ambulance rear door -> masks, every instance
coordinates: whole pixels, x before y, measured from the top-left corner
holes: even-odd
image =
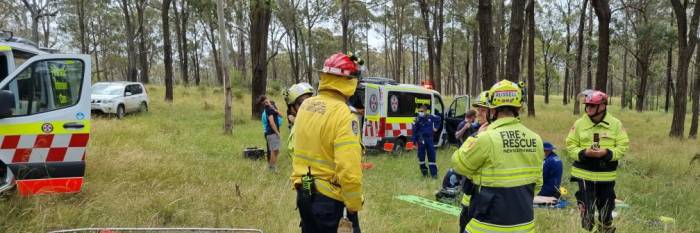
[[[381,116],[381,105],[380,86],[376,84],[365,83],[365,113],[363,127],[363,132],[362,143],[367,147],[375,147],[381,139],[380,134],[381,126],[380,122]]]
[[[66,55],[52,54],[34,56],[25,62],[0,83],[0,160],[8,169],[0,177],[0,192],[15,184],[22,197],[37,194],[80,192],[85,171],[85,153],[87,148],[90,132],[91,61],[89,55]]]

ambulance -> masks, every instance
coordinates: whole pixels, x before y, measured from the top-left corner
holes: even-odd
[[[2,31],[0,35],[0,193],[16,188],[20,195],[25,196],[39,194],[80,192],[85,171],[85,158],[90,132],[91,59],[88,55],[66,54],[53,54],[51,50],[42,49],[30,41],[14,37],[11,32]]]
[[[469,99],[467,95],[455,99],[446,115],[443,97],[437,91],[421,86],[410,84],[402,84],[390,79],[375,77],[365,77],[361,79],[355,95],[363,97],[362,99],[364,110],[362,129],[362,142],[365,148],[381,150],[394,153],[398,153],[405,150],[411,150],[415,147],[411,141],[413,134],[413,123],[418,111],[418,104],[427,104],[430,113],[439,116],[443,121],[434,138],[435,147],[451,144],[459,142],[453,137],[457,125],[464,117],[469,105]]]

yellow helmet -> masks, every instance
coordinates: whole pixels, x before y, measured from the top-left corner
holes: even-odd
[[[313,94],[314,90],[314,89],[310,84],[303,82],[301,83],[295,84],[283,92],[283,94],[286,104],[289,105],[294,104],[297,99],[298,98],[303,95],[308,94]]]
[[[477,97],[472,105],[472,107],[483,107],[487,108],[489,107],[488,98],[488,91],[482,91]]]
[[[488,103],[490,108],[496,108],[506,106],[518,107],[522,107],[522,102],[523,94],[522,90],[518,84],[508,80],[501,80],[501,81],[493,85],[488,92],[489,99]]]

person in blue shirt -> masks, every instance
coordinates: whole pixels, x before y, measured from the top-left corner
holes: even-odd
[[[561,195],[559,190],[560,186],[563,169],[563,165],[561,160],[557,154],[553,152],[556,148],[549,142],[544,142],[544,147],[545,157],[543,167],[543,185],[540,191],[537,195],[539,196],[543,196],[559,198]]]
[[[427,110],[428,106],[422,103],[419,107],[418,116],[415,118],[413,126],[413,140],[414,145],[418,145],[417,153],[419,162],[419,167],[423,176],[428,177],[428,172],[433,179],[437,179],[438,171],[436,161],[436,154],[434,144],[434,135],[440,127],[441,118],[436,115],[429,114]],[[425,158],[427,153],[428,166],[426,166]]]

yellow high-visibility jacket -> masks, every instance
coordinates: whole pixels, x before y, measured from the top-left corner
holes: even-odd
[[[361,151],[360,136],[360,126],[356,116],[352,114],[343,96],[338,92],[321,90],[318,96],[312,97],[304,101],[299,110],[294,127],[294,138],[290,140],[293,144],[292,160],[293,170],[291,177],[292,182],[295,186],[301,183],[301,177],[310,170],[315,179],[315,185],[318,192],[333,199],[343,202],[350,211],[360,211],[363,202],[362,189]]]
[[[577,180],[579,179],[584,180],[600,182],[613,182],[616,178],[616,171],[618,164],[618,160],[624,156],[629,146],[629,139],[625,129],[619,120],[608,113],[607,112],[602,121],[597,124],[593,123],[587,115],[585,115],[578,119],[570,130],[566,139],[567,153],[574,161],[571,171],[572,179]],[[593,145],[595,133],[599,135],[599,140],[600,149],[607,150],[607,155],[602,158],[591,158],[585,156],[585,150]]]
[[[489,125],[489,129],[478,134],[474,139],[466,141],[453,155],[452,160],[455,171],[470,178],[476,186],[470,201],[470,208],[473,212],[474,216],[467,226],[468,232],[534,232],[535,227],[532,203],[535,188],[542,186],[542,169],[544,153],[542,138],[521,124],[519,119],[513,117],[499,118]]]

